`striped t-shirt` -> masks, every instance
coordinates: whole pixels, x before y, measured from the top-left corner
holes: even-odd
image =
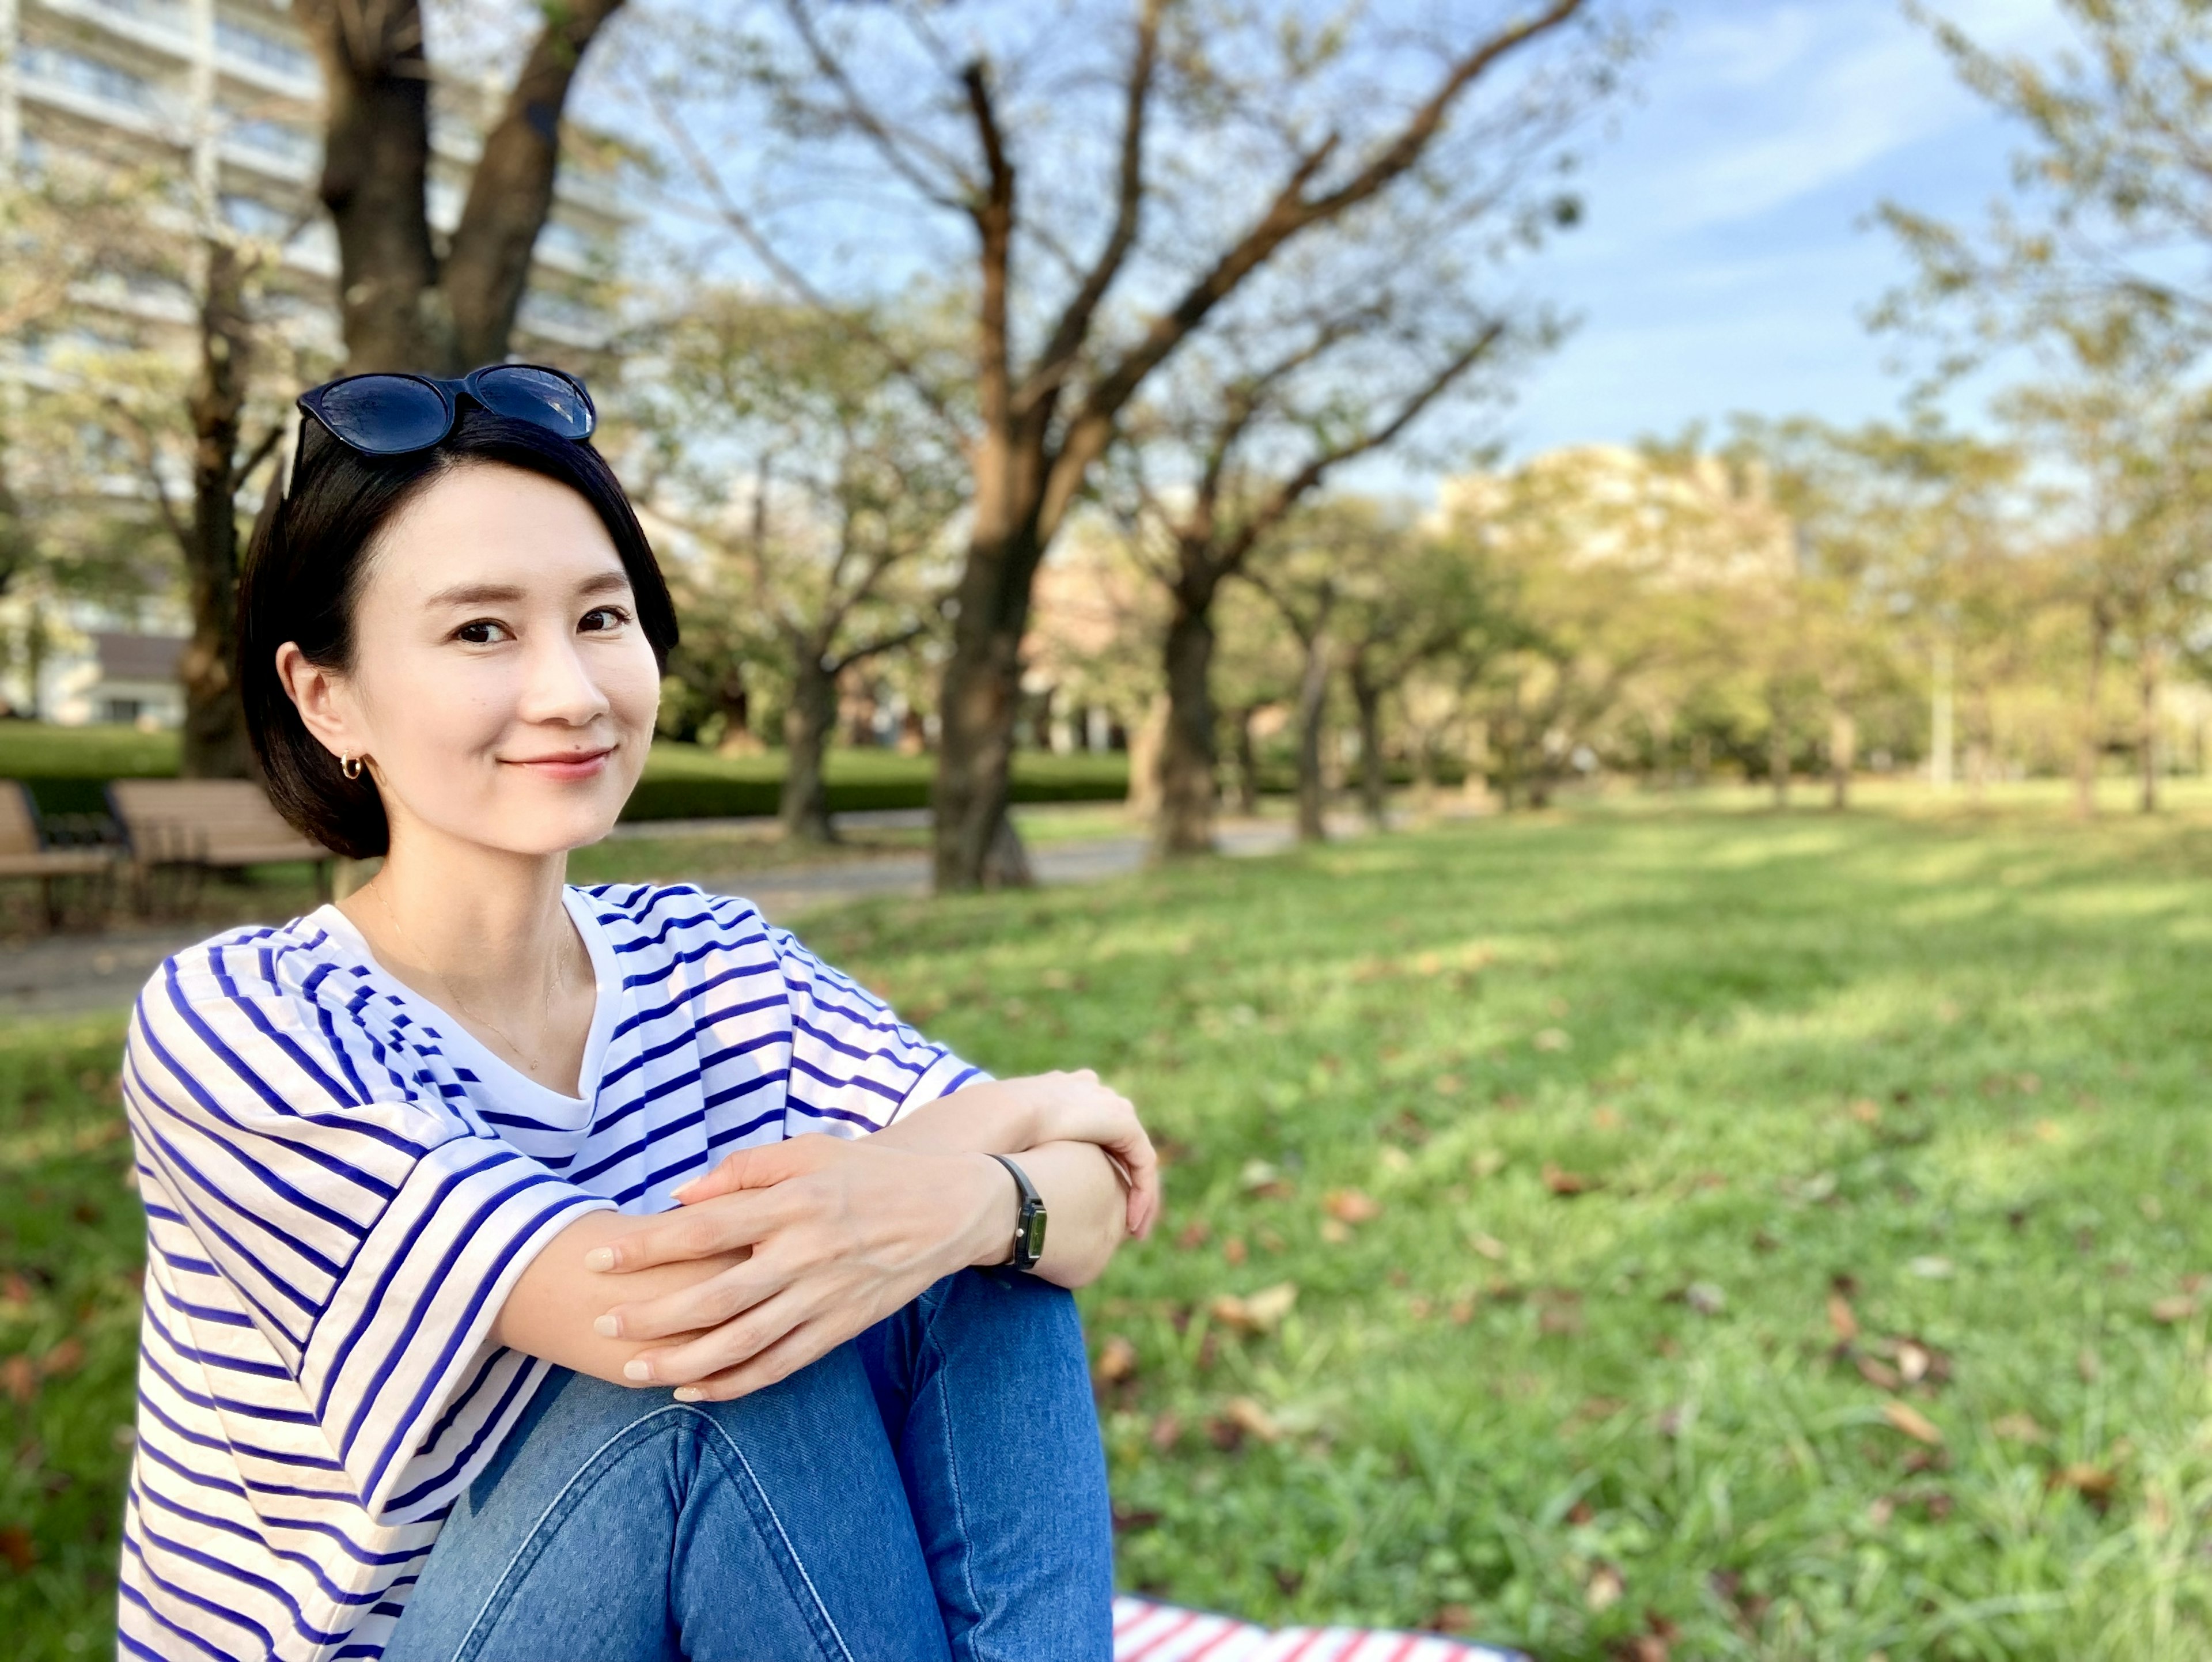
[[[809,1132],[861,1135],[975,1076],[741,901],[684,886],[611,886],[565,892],[596,971],[597,1004],[575,1098],[531,1081],[378,966],[350,922],[328,905],[287,925],[222,934],[165,961],[142,991],[129,1032],[122,1079],[149,1229],[135,1457],[127,1501],[119,1613],[121,1651],[146,1657],[321,1659],[379,1656],[454,1497],[489,1458],[549,1366],[489,1341],[501,1300],[537,1251],[586,1211],[665,1211],[672,1190],[735,1148]]]

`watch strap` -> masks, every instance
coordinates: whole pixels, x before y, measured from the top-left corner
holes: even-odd
[[[1037,1250],[1040,1244],[1035,1234],[1036,1222],[1045,1215],[1044,1203],[1024,1170],[1010,1158],[995,1153],[989,1155],[1006,1170],[1017,1185],[1020,1203],[1008,1266],[1024,1271],[1033,1270],[1037,1262]]]

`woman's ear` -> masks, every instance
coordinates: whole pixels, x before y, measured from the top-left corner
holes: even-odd
[[[366,735],[355,731],[358,720],[344,678],[339,672],[311,662],[295,642],[286,642],[276,650],[276,668],[278,679],[293,702],[308,734],[338,758],[365,755],[368,749]]]

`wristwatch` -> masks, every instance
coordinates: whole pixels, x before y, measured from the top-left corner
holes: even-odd
[[[1012,1175],[1018,1188],[1021,1202],[1010,1257],[1006,1262],[1012,1268],[1026,1272],[1034,1271],[1044,1249],[1048,1221],[1048,1210],[1026,1174],[1012,1159],[995,1154],[991,1156]]]

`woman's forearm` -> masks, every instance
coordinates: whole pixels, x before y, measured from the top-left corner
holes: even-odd
[[[1019,1079],[979,1083],[907,1111],[889,1126],[871,1135],[878,1143],[925,1152],[1018,1154],[1045,1140],[1031,1081]]]
[[[493,1336],[495,1342],[613,1384],[634,1384],[623,1370],[647,1342],[602,1336],[594,1324],[613,1306],[622,1301],[655,1298],[693,1288],[744,1260],[749,1250],[720,1251],[623,1275],[611,1275],[586,1264],[587,1255],[635,1232],[646,1220],[609,1210],[586,1214],[566,1227],[544,1246],[512,1288],[496,1320]]]

